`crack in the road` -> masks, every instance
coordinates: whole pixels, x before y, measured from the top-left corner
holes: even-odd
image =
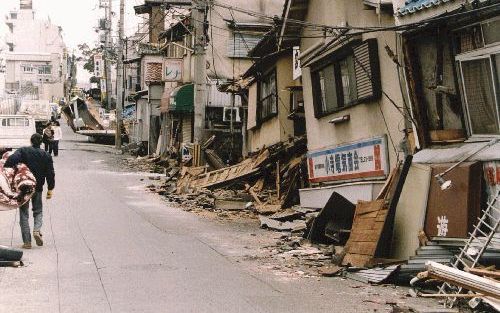
[[[101,273],[100,274],[100,269],[97,264],[95,257],[95,255],[84,235],[79,222],[78,221],[75,217],[72,211],[70,209],[70,213],[78,228],[81,237],[86,247],[91,255],[100,283],[102,289],[108,306],[109,310],[110,313],[112,312],[112,307],[105,287],[104,284]]]
[[[51,230],[54,248],[54,249],[56,253],[56,272],[58,296],[58,311],[61,312],[61,298],[60,281],[60,277],[59,258],[59,254],[55,238],[55,234],[53,229],[52,216],[50,208],[48,211],[49,217],[50,228]]]

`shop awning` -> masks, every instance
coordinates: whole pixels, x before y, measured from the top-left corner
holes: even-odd
[[[194,112],[194,84],[188,84],[175,88],[172,92],[170,98],[170,112],[176,112],[183,113],[181,112],[189,113]]]

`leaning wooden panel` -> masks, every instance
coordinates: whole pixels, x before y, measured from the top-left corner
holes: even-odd
[[[374,257],[384,226],[385,219],[387,215],[387,206],[385,198],[369,202],[359,202],[356,208],[356,211],[350,237],[346,245],[346,255],[343,261],[344,265],[350,264],[353,266],[365,266]]]

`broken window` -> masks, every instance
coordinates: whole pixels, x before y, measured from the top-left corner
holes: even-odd
[[[328,60],[323,60],[312,66],[312,71],[311,76],[313,88],[313,99],[316,117],[321,117],[359,103],[374,100],[380,97],[381,92],[377,45],[376,40],[371,39],[353,47],[344,48],[330,55]]]

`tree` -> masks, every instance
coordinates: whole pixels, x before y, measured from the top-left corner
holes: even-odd
[[[87,43],[83,43],[78,45],[78,48],[81,54],[77,61],[81,61],[85,62],[83,68],[89,72],[94,74],[94,55],[98,53],[103,53],[105,47],[101,46],[92,48],[91,49]],[[116,62],[117,58],[116,52],[113,48],[109,50],[109,56],[112,64]]]

